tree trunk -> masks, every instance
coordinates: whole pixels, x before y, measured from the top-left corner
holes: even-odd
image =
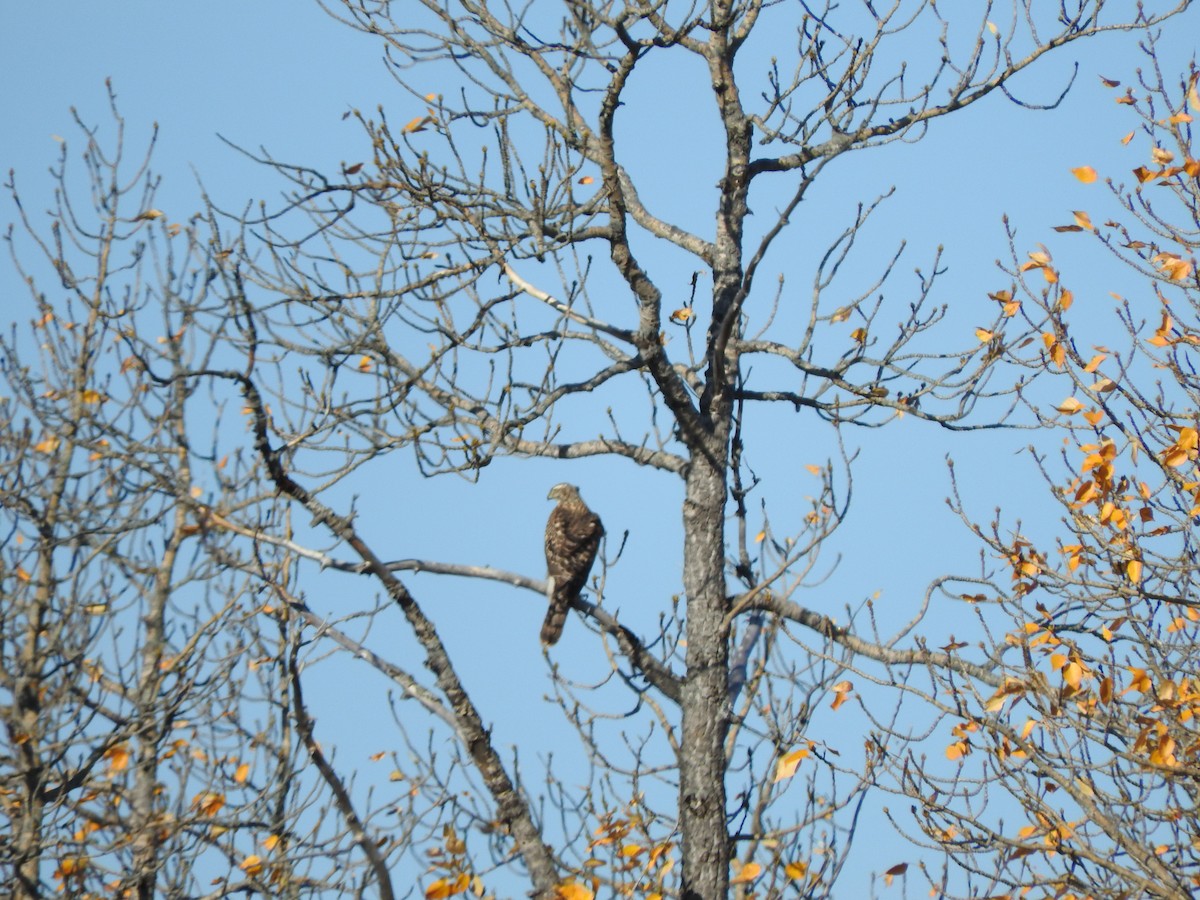
[[[718,900],[727,896],[730,852],[725,816],[725,762],[724,743],[729,724],[727,693],[728,644],[725,634],[726,593],[724,571],[724,511],[726,491],[725,442],[715,435],[707,453],[695,453],[688,476],[683,516],[685,532],[683,580],[687,597],[687,674],[682,693],[682,736],[680,766],[680,830],[682,837],[682,897],[686,900]]]

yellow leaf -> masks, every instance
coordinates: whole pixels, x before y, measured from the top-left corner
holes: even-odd
[[[986,25],[989,31],[993,36],[999,36],[999,31],[996,25],[992,21],[987,21]]]
[[[1122,138],[1121,141],[1122,145],[1127,145],[1132,140],[1135,135],[1135,131],[1131,131]]]
[[[975,335],[981,343],[985,343],[991,341],[995,335],[992,331],[980,327],[975,329]]]
[[[360,358],[358,365],[358,369],[364,372],[368,372],[372,369],[373,363],[372,359],[365,355]]]
[[[1083,183],[1088,184],[1095,182],[1098,176],[1093,167],[1089,166],[1085,166],[1071,169],[1076,178]]]
[[[144,220],[153,220],[161,217],[165,214],[161,210],[155,209],[150,209],[143,212],[136,217],[135,221]]]
[[[234,780],[239,784],[243,784],[247,781],[251,768],[249,763],[242,762],[235,771]]]
[[[758,532],[755,538],[755,543],[761,543],[765,539],[766,535],[765,530]]]
[[[432,103],[436,102],[440,99],[440,95],[436,93],[430,93],[425,95],[424,99],[428,102]]]
[[[823,471],[821,467],[813,464],[806,464],[805,467],[807,471],[814,475],[820,475]]]
[[[269,851],[274,850],[281,843],[282,839],[280,835],[272,834],[262,840],[263,847]]]
[[[1062,402],[1056,409],[1061,413],[1067,415],[1071,415],[1077,413],[1083,408],[1083,404],[1077,399],[1073,397],[1069,397]]]
[[[255,876],[261,873],[264,867],[262,859],[257,855],[249,855],[239,864],[239,868],[246,872],[249,876]]]
[[[743,866],[734,878],[730,879],[730,884],[743,884],[752,881],[761,874],[762,868],[760,864],[754,862],[750,862]]]
[[[1073,214],[1076,224],[1085,229],[1091,229],[1094,227],[1088,215],[1085,211],[1080,211],[1078,210],[1073,212]]]
[[[89,389],[82,393],[81,398],[85,404],[98,404],[102,402],[103,398],[101,394],[95,390]]]
[[[1073,689],[1078,690],[1081,682],[1083,671],[1082,667],[1076,662],[1071,662],[1063,669],[1063,680]]]
[[[792,751],[779,759],[774,778],[774,783],[793,777],[797,769],[799,764],[809,753],[809,748],[801,748]]]
[[[796,881],[802,880],[806,876],[808,868],[806,863],[799,862],[792,862],[785,865],[784,870],[785,874],[790,879]]]
[[[866,342],[867,336],[867,332],[865,328],[859,327],[854,330],[851,334],[853,340],[861,344]]]
[[[670,316],[671,320],[680,324],[688,322],[694,316],[694,312],[690,307],[686,307],[674,310]]]
[[[60,858],[58,867],[53,876],[61,881],[71,877],[78,876],[87,868],[89,861],[88,857],[82,856]]]
[[[47,454],[53,453],[58,447],[60,442],[57,437],[52,436],[43,440],[34,446],[35,450],[42,453]]]
[[[555,888],[555,896],[556,900],[592,900],[595,896],[593,892],[584,886],[574,881],[568,881],[560,884]]]
[[[1134,559],[1128,561],[1126,565],[1126,574],[1130,581],[1135,584],[1140,583],[1142,575],[1143,563],[1139,560]]]
[[[1189,87],[1187,96],[1189,105],[1195,110],[1200,111],[1200,94],[1197,89],[1197,85],[1200,80],[1200,73],[1193,73],[1190,79]]]

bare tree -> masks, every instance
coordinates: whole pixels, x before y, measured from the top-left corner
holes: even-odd
[[[201,337],[191,325],[193,313],[210,303],[202,260],[211,254],[181,223],[168,223],[154,206],[159,180],[150,170],[150,149],[140,158],[127,147],[125,125],[113,106],[110,138],[77,118],[84,142],[80,157],[68,140],[52,173],[57,189],[46,219],[26,209],[12,174],[7,185],[21,226],[7,230],[14,265],[30,289],[37,318],[0,340],[0,506],[4,530],[0,543],[0,715],[5,727],[0,759],[0,877],[14,896],[196,896],[307,878],[315,884],[338,871],[296,854],[286,878],[279,864],[246,867],[238,845],[298,830],[321,802],[320,780],[303,777],[307,759],[296,733],[287,671],[266,662],[285,658],[296,631],[282,618],[279,628],[260,629],[252,581],[225,566],[231,540],[211,528],[206,500],[235,495],[237,505],[254,505],[243,462],[213,456],[220,417],[194,418],[202,383],[183,377],[147,390],[145,369],[187,373],[219,348],[220,336]],[[287,560],[259,556],[259,568],[281,569],[286,584]]]
[[[1144,164],[1107,182],[1109,196],[1054,230],[1084,233],[1134,274],[1135,290],[1100,312],[1094,290],[1076,300],[1071,289],[1083,280],[1074,265],[1056,263],[1050,250],[1083,237],[1064,237],[1028,251],[1012,241],[1011,285],[997,292],[1017,315],[1047,321],[1036,348],[1012,349],[1014,361],[1048,377],[1048,391],[1026,397],[1033,411],[1065,447],[1058,459],[1036,452],[1035,459],[1062,516],[1058,535],[1010,521],[1011,507],[990,523],[976,523],[969,509],[958,510],[988,548],[980,577],[942,588],[977,605],[990,627],[983,658],[1001,683],[984,684],[949,670],[936,674],[922,699],[945,716],[935,733],[948,741],[949,769],[910,755],[894,761],[903,793],[920,800],[916,829],[970,875],[976,893],[1036,889],[1059,896],[1186,898],[1200,885],[1200,857],[1197,853],[1197,642],[1196,559],[1198,386],[1196,368],[1200,302],[1195,256],[1200,226],[1200,165],[1191,117],[1200,110],[1197,69],[1178,81],[1164,74],[1152,37],[1145,42],[1146,64],[1129,86],[1108,82],[1140,125],[1135,134]],[[1098,174],[1086,166],[1077,175],[1090,183]]]
[[[127,442],[114,477],[146,479],[119,497],[161,503],[122,529],[154,549],[160,606],[179,596],[178,549],[193,539],[196,580],[209,587],[192,635],[208,649],[194,679],[162,681],[169,625],[141,647],[131,738],[160,769],[174,711],[164,692],[199,705],[205,766],[179,774],[173,821],[192,844],[165,852],[144,829],[134,873],[205,850],[226,856],[217,891],[400,893],[392,872],[401,854],[418,853],[438,871],[427,897],[483,890],[493,868],[517,874],[536,897],[650,893],[709,899],[751,892],[827,895],[843,866],[865,792],[905,745],[896,704],[872,710],[861,759],[840,759],[807,726],[818,701],[846,702],[856,671],[895,687],[926,668],[1002,687],[992,659],[973,663],[905,636],[880,634],[867,607],[841,625],[800,601],[819,571],[821,548],[847,513],[849,453],[816,471],[821,488],[788,534],[756,526],[774,488],[756,477],[752,458],[771,437],[755,424],[761,408],[805,416],[838,447],[847,426],[881,427],[903,414],[950,430],[995,424],[1021,399],[1011,383],[990,384],[997,362],[1044,326],[998,310],[986,343],[947,347],[934,294],[937,253],[910,286],[891,284],[905,244],[865,262],[876,271],[865,286],[844,286],[880,197],[864,201],[813,263],[801,295],[775,260],[786,235],[804,244],[804,197],[827,166],[851,152],[918,138],[943,116],[1008,91],[1008,82],[1048,53],[1087,36],[1154,25],[1189,3],[1115,16],[1103,0],[1045,12],[1027,2],[947,14],[933,1],[854,6],[566,2],[559,12],[472,2],[406,5],[348,0],[330,14],[378,39],[392,75],[421,112],[402,124],[354,111],[367,137],[362,159],[333,174],[254,154],[288,183],[284,201],[227,214],[214,203],[176,235],[147,201],[114,222],[109,242],[147,231],[163,244],[187,239],[187,257],[160,265],[160,288],[115,305],[93,284],[84,307],[123,352],[121,392],[68,364],[72,397],[119,396],[138,413],[114,416],[92,441]],[[506,758],[408,571],[489,580],[544,595],[543,578],[462,561],[402,559],[373,539],[351,500],[395,471],[398,450],[424,473],[479,477],[499,458],[571,460],[602,456],[659,473],[683,491],[681,599],[661,598],[661,628],[641,635],[615,615],[604,569],[620,556],[612,535],[588,597],[575,602],[612,674],[597,690],[552,663],[555,690],[592,775],[579,791],[553,779],[536,791],[525,755]],[[630,107],[666,103],[646,74],[668,54],[712,102],[720,129],[709,153],[720,177],[703,217],[677,222],[655,208]],[[394,686],[396,729],[408,746],[394,755],[400,791],[366,791],[326,748],[303,694],[310,677],[339,662],[365,662]],[[340,623],[322,620],[307,600],[320,574],[371,582],[386,602],[355,604]],[[218,697],[259,677],[267,728],[250,727],[254,703],[218,713]],[[33,828],[17,862],[32,874],[48,852],[41,809],[20,822]],[[218,421],[200,448],[197,409],[241,408],[249,436]],[[403,652],[383,649],[375,630],[398,610],[412,635]],[[250,792],[234,807],[220,778],[247,746],[258,754],[227,777]],[[14,444],[13,460],[42,462],[37,434]],[[32,551],[58,564],[53,536],[38,531]],[[427,726],[452,739],[451,752],[416,737]],[[64,279],[65,254],[49,241],[46,256]],[[207,784],[189,808],[182,785]],[[163,328],[147,330],[148,312],[161,311]],[[903,299],[884,304],[884,283]]]

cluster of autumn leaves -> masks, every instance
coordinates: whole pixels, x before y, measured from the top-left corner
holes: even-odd
[[[1010,608],[1026,611],[1025,623],[1005,636],[1005,643],[1019,649],[1026,664],[982,703],[981,715],[954,724],[946,757],[959,762],[977,749],[979,733],[988,732],[987,748],[1000,759],[1022,760],[1039,751],[1034,736],[1039,729],[1085,728],[1114,714],[1114,703],[1126,704],[1123,721],[1132,723],[1132,739],[1124,744],[1122,753],[1161,779],[1200,758],[1200,738],[1194,725],[1200,708],[1200,681],[1171,664],[1170,657],[1139,647],[1146,633],[1198,635],[1200,612],[1185,594],[1171,595],[1172,573],[1155,572],[1160,593],[1146,596],[1147,567],[1141,542],[1190,529],[1200,516],[1200,440],[1192,394],[1172,413],[1100,373],[1112,352],[1102,346],[1088,359],[1069,338],[1064,314],[1074,301],[1045,247],[1038,247],[1019,268],[1019,273],[1040,272],[1046,285],[1040,304],[1051,326],[1042,334],[1041,367],[1068,375],[1085,399],[1072,395],[1055,408],[1078,453],[1074,476],[1055,492],[1066,508],[1074,540],[1058,544],[1065,572],[1023,536],[1015,535],[1004,556],[1011,575]],[[1146,267],[1163,310],[1143,332],[1133,325],[1134,348],[1153,368],[1170,373],[1186,391],[1193,369],[1186,356],[1200,343],[1200,336],[1179,325],[1160,283],[1193,292],[1197,286],[1195,259],[1153,243],[1128,240],[1119,245]],[[1101,584],[1120,601],[1110,613],[1098,607],[1084,632],[1038,589],[1051,583],[1065,595],[1082,584]],[[1015,834],[1013,859],[1037,852],[1052,852],[1073,839],[1081,822],[1056,820],[1031,810],[1031,821]],[[1178,164],[1174,153],[1157,146],[1150,151],[1156,168],[1133,169],[1138,185],[1179,179],[1176,187],[1194,197],[1200,178],[1200,161],[1189,155]],[[1007,318],[1018,314],[1022,306],[1010,290],[991,294]],[[1076,211],[1073,223],[1057,231],[1097,231],[1086,212]],[[1187,105],[1200,112],[1196,72],[1187,85]],[[1156,123],[1170,127],[1193,121],[1186,109]],[[1099,177],[1090,166],[1073,170],[1081,182],[1092,183]],[[976,334],[982,343],[997,339],[994,331],[980,328]],[[1156,510],[1173,513],[1171,524],[1159,524]],[[1124,625],[1124,652],[1111,652]],[[1127,363],[1114,364],[1122,379],[1131,378]],[[992,599],[982,595],[963,596],[972,603]],[[1187,253],[1188,241],[1180,235],[1175,243]],[[1131,406],[1142,420],[1132,426]],[[1138,660],[1142,653],[1155,658],[1153,663]],[[1159,234],[1169,243],[1177,235]]]

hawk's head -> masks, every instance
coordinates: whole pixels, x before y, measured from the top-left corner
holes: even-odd
[[[581,500],[578,488],[568,483],[559,483],[552,487],[549,492],[547,499],[562,501],[575,500]]]

